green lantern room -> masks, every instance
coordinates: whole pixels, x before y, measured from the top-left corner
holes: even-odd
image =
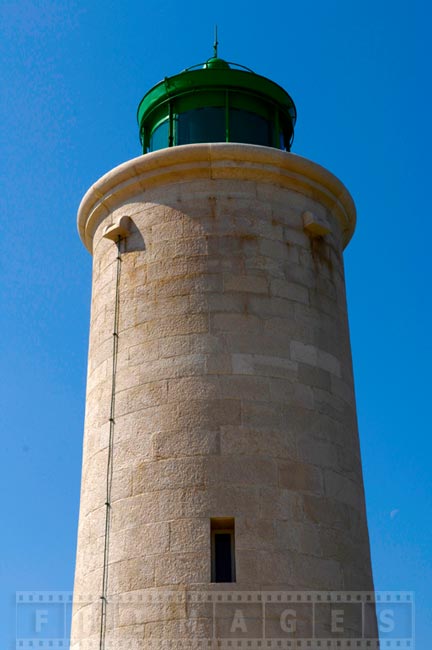
[[[140,102],[137,115],[143,154],[168,147],[197,143],[230,142],[260,145],[289,151],[293,140],[296,111],[293,100],[279,85],[243,66],[227,62],[216,55],[209,59],[203,64],[193,66],[174,76],[166,78],[151,89]]]

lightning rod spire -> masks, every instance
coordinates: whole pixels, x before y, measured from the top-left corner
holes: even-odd
[[[215,38],[213,47],[214,51],[214,58],[217,58],[218,56],[218,28],[216,24],[215,27]]]

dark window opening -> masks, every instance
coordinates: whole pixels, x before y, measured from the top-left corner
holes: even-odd
[[[211,520],[211,581],[217,583],[228,582],[235,582],[235,549],[234,518],[216,518]]]

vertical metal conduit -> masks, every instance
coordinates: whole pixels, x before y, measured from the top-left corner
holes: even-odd
[[[122,262],[121,253],[121,237],[119,237],[116,243],[117,248],[116,269],[116,277],[114,313],[112,357],[112,372],[110,405],[109,422],[109,436],[107,465],[106,486],[104,547],[102,584],[101,595],[101,606],[100,639],[99,646],[100,650],[105,650],[105,645],[107,610],[108,567],[109,561],[109,543],[111,516],[111,498],[113,471],[113,462],[115,419],[116,374],[117,370],[118,350],[118,345],[119,335],[118,331],[119,321],[119,301],[120,289],[121,267]]]

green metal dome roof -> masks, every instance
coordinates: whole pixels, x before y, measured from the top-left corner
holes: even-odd
[[[177,116],[181,117],[188,112],[205,108],[224,108],[227,115],[229,110],[237,110],[266,120],[272,124],[273,132],[269,146],[289,149],[293,137],[296,112],[293,100],[281,86],[243,66],[226,61],[214,55],[205,62],[191,67],[171,77],[167,77],[153,87],[145,94],[138,107],[137,116],[144,152],[152,149],[150,142],[153,133],[162,122],[169,120],[170,139],[165,146],[185,143],[175,141],[175,132]],[[227,117],[226,129],[227,134],[222,141],[233,141],[229,136],[229,117]],[[285,145],[279,147],[279,132],[284,133]],[[221,141],[211,139],[207,141]]]
[[[230,67],[228,63],[224,60],[216,56],[214,57],[209,58],[203,66],[203,67],[207,69],[210,68],[222,68],[226,69]]]

